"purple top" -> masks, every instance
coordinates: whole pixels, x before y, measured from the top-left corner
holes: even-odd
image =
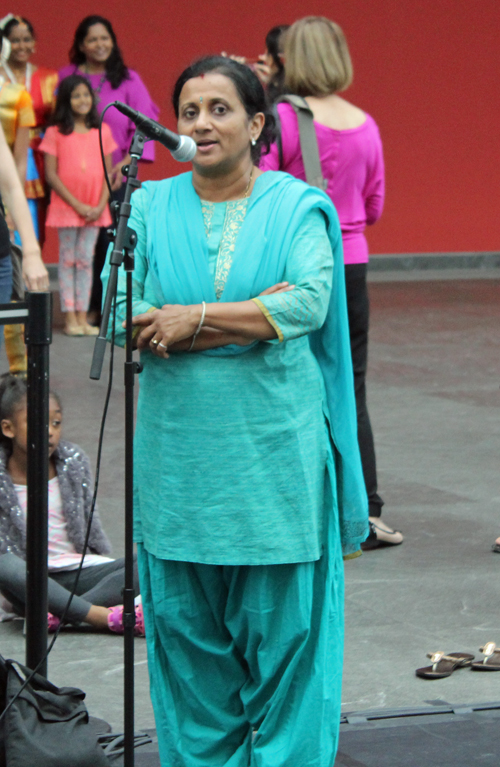
[[[368,262],[368,246],[364,233],[366,225],[374,224],[380,217],[383,209],[385,187],[382,145],[378,128],[372,117],[366,114],[366,121],[356,129],[336,130],[315,122],[323,176],[329,181],[326,192],[334,204],[340,219],[344,251],[344,261],[347,264]],[[262,170],[283,170],[302,180],[306,179],[301,152],[297,117],[292,105],[282,103],[277,106],[281,124],[283,162],[281,166],[277,144],[273,144],[269,154],[262,157],[260,164]]]
[[[110,103],[116,100],[121,101],[151,118],[157,120],[160,110],[152,100],[147,89],[139,75],[129,68],[129,79],[125,79],[115,90],[103,74],[87,74],[78,69],[78,65],[70,64],[59,71],[59,81],[73,74],[78,74],[88,78],[97,96],[97,106],[99,113]],[[118,148],[113,154],[113,164],[120,162],[129,150],[135,129],[134,124],[124,115],[112,107],[106,113],[104,120],[110,127]],[[142,160],[150,162],[154,160],[154,142],[150,141],[145,144]]]

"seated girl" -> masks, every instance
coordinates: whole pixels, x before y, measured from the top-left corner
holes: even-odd
[[[49,402],[49,440],[48,557],[49,579],[48,586],[49,630],[56,631],[74,584],[76,573],[81,559],[92,500],[93,486],[88,456],[77,445],[61,440],[62,409],[59,397],[52,391]],[[19,615],[23,615],[26,596],[26,521],[27,499],[27,388],[24,380],[7,375],[0,382],[0,591]],[[76,591],[66,616],[68,622],[77,623],[84,622],[101,629],[107,629],[119,633],[123,632],[122,590],[124,586],[124,559],[109,559],[110,545],[98,515],[94,513],[88,548]],[[135,634],[144,636],[142,608],[139,604],[136,608]],[[138,577],[135,569],[135,589],[138,594]]]

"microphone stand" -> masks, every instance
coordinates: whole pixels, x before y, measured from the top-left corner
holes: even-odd
[[[90,374],[90,379],[100,380],[107,342],[106,339],[113,300],[116,293],[119,269],[123,262],[126,273],[126,333],[125,390],[125,565],[124,612],[123,617],[124,635],[124,767],[134,767],[134,642],[135,608],[133,540],[133,450],[134,428],[134,392],[135,376],[143,368],[133,360],[132,337],[132,273],[134,269],[134,249],[138,236],[128,225],[131,209],[130,199],[133,191],[142,185],[137,178],[138,162],[142,155],[146,138],[140,131],[136,129],[130,149],[131,161],[123,169],[126,180],[124,201],[119,205],[118,220],[110,262],[111,267],[103,309],[99,335],[96,339]]]

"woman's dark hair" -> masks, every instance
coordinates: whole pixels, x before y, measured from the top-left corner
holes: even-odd
[[[265,41],[267,51],[271,56],[275,65],[279,69],[270,79],[268,84],[266,93],[268,101],[271,104],[284,93],[284,79],[285,75],[283,62],[279,55],[283,53],[283,35],[289,29],[290,25],[279,25],[274,27],[267,33]]]
[[[85,119],[85,123],[88,128],[99,128],[99,117],[97,112],[95,95],[89,81],[84,77],[80,75],[70,75],[62,80],[59,85],[55,109],[50,123],[57,126],[61,134],[68,135],[72,133],[74,129],[74,115],[71,108],[71,96],[75,88],[82,84],[87,87],[92,98],[92,107]]]
[[[69,53],[70,62],[78,66],[82,65],[86,62],[86,58],[80,47],[83,43],[91,27],[97,24],[102,24],[107,30],[113,42],[113,48],[109,57],[105,63],[106,76],[111,85],[114,89],[118,88],[124,80],[129,79],[129,72],[124,63],[121,51],[118,46],[116,36],[110,21],[102,16],[96,15],[91,15],[83,19],[78,26],[76,30],[72,46]]]
[[[8,373],[0,376],[0,421],[12,418],[15,412],[26,404],[27,390],[27,384],[26,379]],[[10,442],[8,438],[3,437],[4,441],[6,439]]]
[[[3,420],[11,420],[16,412],[26,406],[27,398],[27,383],[25,378],[8,373],[0,376],[0,422]],[[12,450],[12,439],[4,435],[0,427],[0,444],[7,448],[10,454]],[[55,400],[62,412],[62,406],[60,396],[55,392],[51,390],[48,395]]]
[[[179,115],[179,100],[182,89],[188,80],[210,73],[215,73],[223,75],[232,81],[242,104],[249,118],[253,118],[258,113],[263,113],[265,117],[265,124],[255,146],[251,146],[251,155],[254,163],[258,163],[263,148],[267,153],[274,138],[274,131],[275,121],[273,116],[268,112],[264,90],[258,78],[250,68],[231,59],[219,56],[206,56],[196,61],[182,72],[174,86],[172,97],[172,103],[177,119]]]
[[[23,24],[27,26],[31,35],[35,40],[35,35],[34,28],[30,21],[24,17],[16,16],[8,22],[3,29],[3,36],[8,38],[13,29],[20,24]]]
[[[267,52],[271,55],[276,66],[281,70],[283,70],[283,64],[280,56],[283,52],[283,47],[281,39],[282,34],[289,29],[290,25],[279,25],[272,28],[266,35],[265,41]]]

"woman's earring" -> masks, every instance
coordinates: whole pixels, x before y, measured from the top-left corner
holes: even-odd
[[[252,146],[256,146],[257,141],[253,138],[251,140],[251,144]]]

